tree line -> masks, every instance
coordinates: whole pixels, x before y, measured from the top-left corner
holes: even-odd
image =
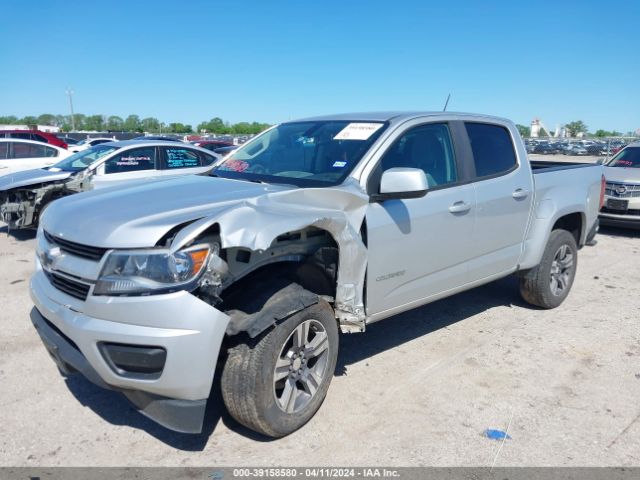
[[[600,138],[611,137],[616,137],[623,136],[622,132],[613,130],[611,131],[599,129],[589,134],[587,125],[582,120],[575,120],[564,125],[564,129],[569,137],[576,137],[582,134],[583,136]],[[531,133],[530,127],[518,124],[516,126],[522,137],[530,137]],[[539,134],[542,137],[554,135],[554,132],[548,132],[542,127]],[[624,136],[635,136],[634,132],[627,132]]]
[[[241,122],[233,124],[216,117],[197,125],[196,130],[189,124],[184,124],[176,122],[164,123],[153,117],[141,118],[137,115],[132,114],[124,118],[118,116],[88,115],[78,113],[73,115],[73,122],[70,115],[43,114],[38,116],[26,116],[21,118],[12,115],[6,116],[0,116],[0,124],[48,125],[58,127],[64,132],[72,131],[75,124],[75,131],[94,131],[166,133],[186,134],[202,132],[220,134],[257,134],[270,126],[270,124],[255,122]]]

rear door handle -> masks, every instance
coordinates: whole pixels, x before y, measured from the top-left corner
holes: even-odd
[[[529,192],[521,188],[517,188],[512,194],[512,197],[515,199],[523,199],[527,197],[529,193]]]
[[[449,212],[454,213],[462,213],[467,212],[471,209],[471,205],[468,203],[463,202],[465,201],[457,201],[449,207]]]

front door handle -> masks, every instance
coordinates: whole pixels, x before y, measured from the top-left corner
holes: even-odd
[[[449,212],[454,213],[463,213],[468,212],[471,208],[471,204],[467,203],[463,201],[457,201],[449,207]]]
[[[517,188],[512,194],[512,197],[515,199],[523,199],[527,197],[529,193],[528,191],[521,188]]]

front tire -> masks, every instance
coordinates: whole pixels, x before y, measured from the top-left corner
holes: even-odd
[[[547,309],[557,308],[568,295],[574,281],[577,267],[577,245],[574,236],[566,230],[553,230],[551,234],[539,265],[528,271],[520,278],[520,290],[522,298],[532,305]]]
[[[247,428],[271,437],[282,437],[300,428],[312,418],[324,400],[336,366],[339,340],[337,323],[331,306],[323,300],[295,314],[256,339],[249,339],[229,349],[221,380],[222,395],[226,406],[232,417]]]

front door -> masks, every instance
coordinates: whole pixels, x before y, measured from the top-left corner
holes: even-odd
[[[427,194],[421,198],[387,201],[370,204],[366,217],[368,258],[367,283],[367,315],[372,316],[394,313],[426,303],[432,297],[467,283],[467,261],[470,257],[470,250],[475,214],[475,194],[473,184],[461,184],[460,169],[447,123],[427,123],[411,128],[398,137],[381,158],[379,168],[382,171],[395,167],[421,168],[426,174],[429,186]]]

